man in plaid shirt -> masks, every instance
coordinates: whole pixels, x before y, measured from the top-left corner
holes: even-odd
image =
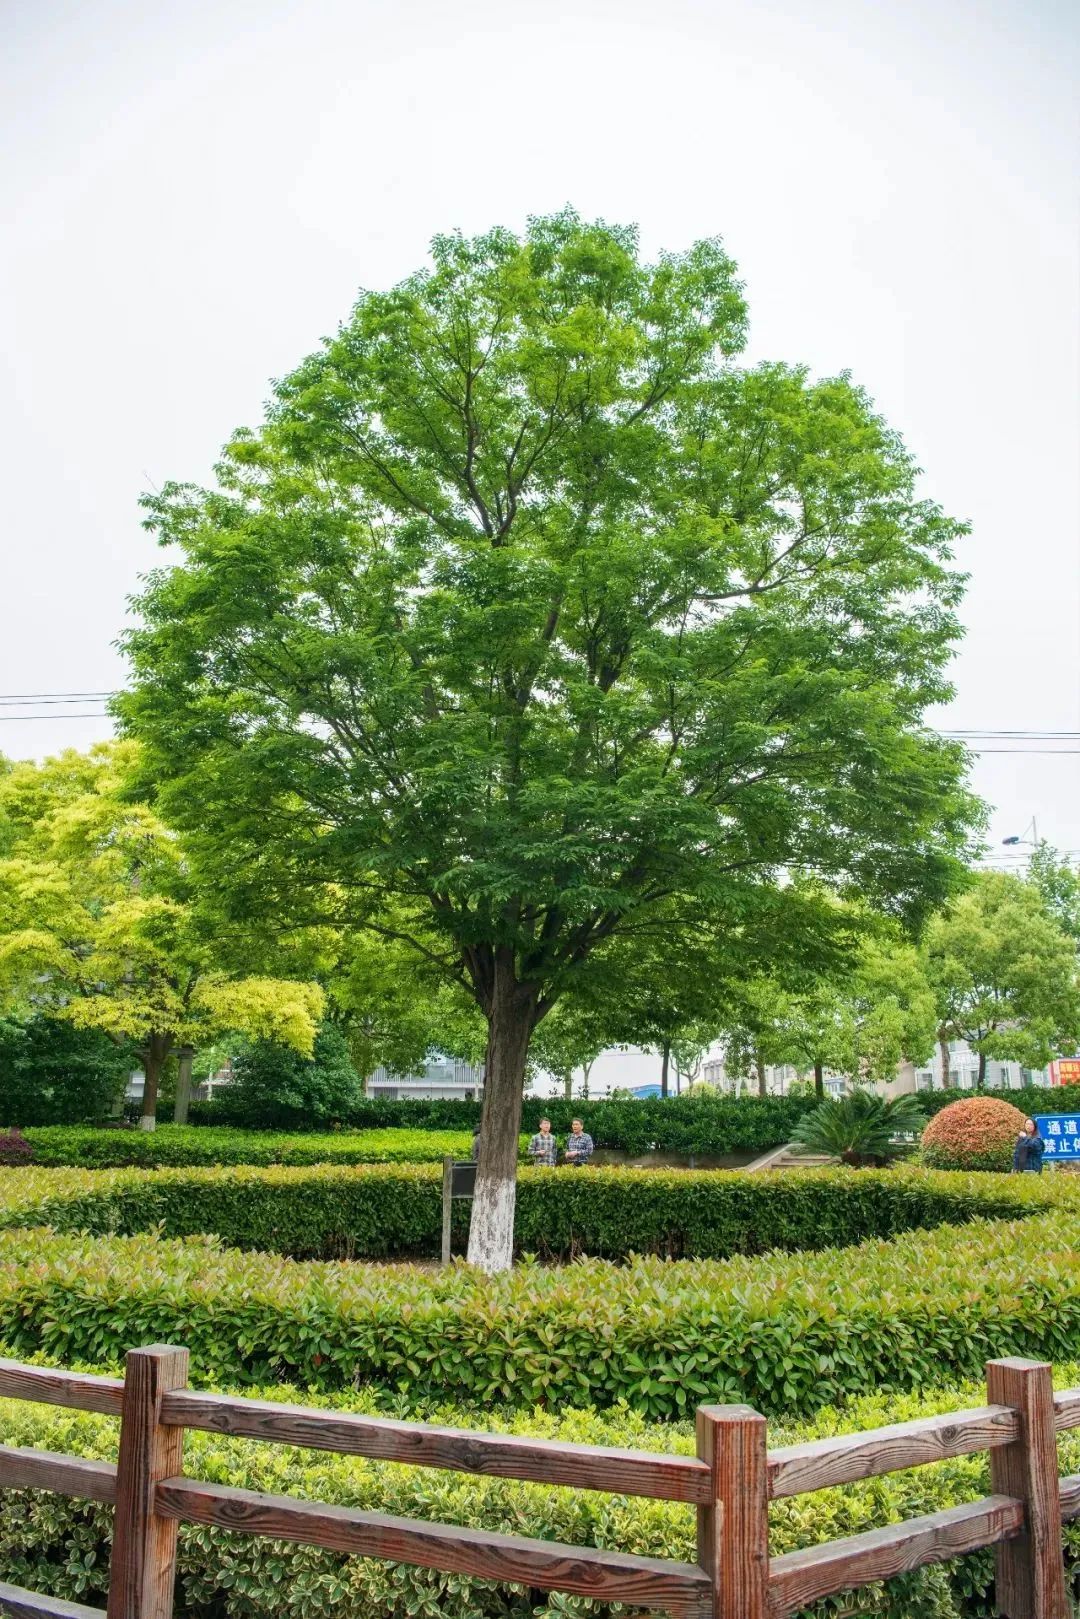
[[[551,1132],[550,1119],[542,1118],[539,1124],[539,1130],[529,1141],[527,1150],[532,1162],[547,1167],[556,1167],[558,1148],[556,1139]]]
[[[595,1147],[591,1135],[584,1131],[582,1120],[575,1117],[572,1122],[571,1133],[567,1141],[565,1159],[568,1164],[584,1165],[588,1163]]]

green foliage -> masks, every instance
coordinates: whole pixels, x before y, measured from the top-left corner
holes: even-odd
[[[1025,1117],[1041,1114],[1080,1114],[1080,1086],[1024,1086],[1017,1089],[984,1089],[978,1095],[1004,1101],[1020,1109]],[[959,1100],[971,1099],[972,1091],[950,1088],[945,1090],[919,1091],[918,1101],[930,1115],[935,1114]]]
[[[115,1042],[99,1030],[79,1029],[60,1019],[38,1016],[20,1020],[0,1019],[0,1122],[21,1126],[55,1124],[73,1124],[106,1118],[122,1094],[129,1074],[138,1066],[138,1057],[129,1042]]]
[[[316,984],[240,973],[201,912],[199,890],[181,841],[133,791],[139,749],[131,741],[98,745],[84,755],[72,751],[39,764],[23,763],[0,779],[0,978],[0,1000],[18,1011],[45,1006],[53,1017],[136,1048],[146,1076],[142,1113],[152,1128],[164,1064],[178,1047],[203,1043],[221,1032],[240,1030],[310,1051],[323,998]]]
[[[586,1174],[569,1168],[524,1173],[515,1221],[517,1250],[567,1261],[581,1253],[622,1259],[634,1253],[723,1258],[739,1253],[808,1250],[993,1214],[1011,1214],[1030,1206],[992,1183],[979,1189],[926,1178],[864,1176],[854,1186],[845,1175],[752,1177],[715,1171],[593,1170]],[[108,1172],[36,1168],[7,1178],[0,1201],[0,1225],[51,1224],[58,1229],[131,1234],[159,1227],[170,1238],[210,1233],[230,1245],[303,1257],[433,1256],[439,1253],[441,1225],[440,1174],[435,1165],[283,1167],[279,1166]],[[458,1206],[458,1232],[464,1229],[466,1210]]]
[[[233,918],[365,929],[410,944],[452,983],[465,983],[491,1027],[481,1181],[503,1180],[511,1169],[530,1034],[558,998],[587,977],[597,948],[666,905],[676,943],[665,973],[677,981],[704,907],[718,933],[746,928],[790,867],[858,888],[879,907],[916,918],[954,886],[974,807],[963,789],[964,751],[923,724],[924,711],[945,697],[961,582],[949,564],[962,527],[917,493],[914,460],[847,375],[813,382],[802,367],[733,368],[748,318],[733,264],[715,239],[643,264],[635,230],[585,222],[569,210],[512,233],[436,237],[432,265],[386,292],[364,292],[340,332],[276,386],[265,423],[232,437],[211,490],[173,483],[146,499],[149,525],[184,561],[151,574],[128,645],[135,681],[119,705],[126,726],[146,742],[148,773]],[[478,1198],[484,1263],[507,1262],[509,1198]]]
[[[29,1133],[37,1165],[44,1167],[81,1167],[89,1169],[133,1167],[187,1167],[339,1164],[440,1162],[445,1155],[468,1158],[472,1139],[469,1130],[402,1130],[387,1128],[363,1132],[353,1131],[283,1133],[214,1127],[197,1129],[165,1124],[153,1132],[82,1127],[34,1128]]]
[[[522,1128],[528,1135],[536,1131],[541,1117],[549,1117],[556,1134],[567,1134],[573,1117],[581,1117],[596,1146],[640,1154],[654,1149],[676,1153],[714,1155],[748,1151],[760,1153],[789,1140],[796,1121],[808,1107],[806,1099],[775,1096],[737,1099],[712,1093],[674,1099],[615,1097],[599,1101],[527,1098],[522,1109]],[[480,1120],[480,1103],[461,1100],[389,1100],[367,1097],[357,1103],[345,1123],[356,1128],[474,1129]],[[240,1124],[227,1088],[210,1104],[195,1104],[192,1109],[193,1125]]]
[[[1080,1035],[1080,992],[1075,941],[1052,912],[1037,885],[1007,874],[982,872],[947,911],[933,918],[927,929],[924,948],[928,975],[937,996],[940,1039],[965,1039],[980,1057],[980,1079],[985,1075],[987,1058],[1017,1060],[1029,1067],[1041,1067],[1054,1055],[1073,1050]]]
[[[799,1121],[792,1140],[812,1152],[839,1158],[852,1167],[888,1164],[906,1151],[902,1136],[919,1135],[926,1120],[916,1097],[907,1095],[888,1101],[866,1090],[857,1090],[844,1098],[823,1100]]]
[[[747,977],[734,1001],[735,1018],[727,1039],[735,1070],[747,1074],[758,1057],[766,1064],[792,1064],[801,1070],[817,1066],[856,1081],[892,1080],[900,1060],[923,1061],[932,1048],[936,1025],[935,1001],[916,949],[892,928],[881,925],[853,903],[841,908],[849,934],[848,958],[822,960],[812,972],[805,961],[772,963],[765,977]]]
[[[694,1513],[683,1506],[303,1451],[194,1431],[184,1441],[187,1474],[263,1493],[290,1493],[341,1505],[580,1545],[615,1546],[629,1553],[694,1561]],[[518,1588],[205,1529],[180,1526],[178,1608],[183,1613],[213,1612],[223,1619],[316,1619],[332,1612],[339,1619],[532,1619],[530,1596]],[[954,1506],[990,1493],[988,1457],[983,1453],[770,1505],[770,1550],[773,1556]],[[0,1564],[9,1579],[61,1598],[104,1604],[113,1512],[105,1506],[8,1488],[0,1494]],[[687,1420],[658,1428],[633,1411],[538,1410],[527,1412],[402,1402],[363,1389],[317,1398],[303,1387],[273,1385],[244,1391],[266,1399],[319,1405],[362,1414],[422,1417],[444,1425],[581,1443],[694,1454],[693,1429]],[[979,1553],[941,1567],[922,1568],[839,1603],[839,1611],[889,1619],[980,1619],[992,1610],[993,1553]],[[975,1381],[908,1394],[872,1394],[808,1419],[770,1425],[770,1444],[792,1444],[981,1405],[986,1391]],[[3,1400],[0,1419],[7,1443],[110,1461],[116,1460],[117,1424],[99,1416]],[[615,1619],[618,1609],[567,1597],[539,1613],[579,1619]],[[1059,1436],[1061,1471],[1080,1471],[1080,1436],[1073,1432]],[[1067,1560],[1080,1557],[1080,1525],[1064,1527]],[[1080,1365],[1055,1367],[1057,1387],[1080,1384]],[[835,1601],[809,1611],[819,1619],[838,1611]]]
[[[1051,845],[1042,839],[1033,850],[1028,861],[1027,879],[1038,891],[1047,910],[1078,947],[1080,947],[1080,870],[1057,852]]]
[[[326,1022],[320,1028],[310,1057],[279,1043],[267,1040],[244,1043],[233,1057],[234,1078],[229,1088],[230,1109],[239,1124],[274,1129],[316,1128],[348,1119],[361,1099],[362,1087],[343,1032]]]
[[[351,931],[338,937],[334,963],[326,976],[326,989],[333,1017],[346,1036],[354,1065],[364,1081],[380,1066],[396,1076],[419,1072],[430,1053],[436,1050],[475,1061],[483,1060],[486,1027],[476,1005],[458,985],[447,984],[417,952],[400,940]]]
[[[956,1178],[959,1196],[1028,1211],[1025,1218],[980,1220],[824,1252],[676,1262],[642,1257],[620,1266],[594,1258],[557,1270],[527,1263],[494,1279],[463,1264],[438,1273],[341,1263],[321,1264],[221,1248],[209,1237],[170,1242],[155,1235],[84,1236],[19,1229],[0,1231],[0,1340],[18,1355],[39,1351],[60,1361],[119,1358],[130,1344],[182,1336],[192,1352],[195,1380],[292,1381],[319,1391],[371,1385],[417,1397],[532,1406],[587,1402],[605,1408],[623,1401],[660,1421],[689,1412],[700,1401],[747,1401],[767,1413],[810,1410],[862,1392],[915,1389],[941,1377],[976,1376],[990,1354],[1061,1359],[1080,1344],[1080,1279],[1072,1259],[1080,1236],[1080,1212],[1063,1176],[1055,1205],[1037,1177]],[[948,1197],[954,1181],[927,1176],[924,1184]],[[295,1175],[282,1170],[231,1172],[234,1177]],[[32,1169],[8,1172],[14,1180],[43,1174]],[[164,1175],[147,1177],[146,1197]],[[355,1178],[389,1172],[354,1170]]]

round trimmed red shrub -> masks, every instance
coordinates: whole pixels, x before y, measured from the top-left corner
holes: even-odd
[[[1013,1105],[999,1098],[973,1096],[950,1104],[931,1119],[922,1136],[922,1158],[927,1165],[939,1169],[1005,1171],[1011,1168],[1015,1143],[1025,1124],[1026,1115]]]

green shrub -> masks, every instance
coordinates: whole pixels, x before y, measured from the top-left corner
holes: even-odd
[[[532,1406],[627,1403],[657,1420],[680,1416],[702,1401],[746,1400],[766,1412],[806,1411],[869,1391],[906,1390],[977,1372],[990,1354],[1067,1357],[1080,1347],[1080,1275],[1075,1264],[1080,1218],[1075,1196],[1050,1209],[1018,1179],[1029,1218],[973,1222],[822,1253],[674,1263],[645,1257],[622,1267],[592,1259],[558,1271],[527,1263],[492,1279],[460,1264],[433,1275],[407,1268],[308,1263],[220,1248],[209,1238],[173,1243],[154,1236],[90,1237],[17,1229],[0,1232],[0,1339],[19,1354],[41,1352],[61,1361],[117,1359],[129,1344],[180,1338],[191,1348],[196,1380],[239,1382],[291,1381],[322,1391],[371,1385],[419,1398]]]
[[[898,1138],[904,1135],[918,1135],[926,1121],[916,1097],[906,1094],[890,1101],[861,1088],[840,1099],[826,1098],[797,1122],[793,1138],[795,1143],[811,1152],[838,1158],[851,1167],[862,1167],[869,1164],[883,1165],[903,1155],[907,1149]]]
[[[573,1117],[580,1116],[597,1146],[638,1154],[653,1149],[705,1156],[737,1152],[762,1152],[791,1140],[797,1120],[816,1105],[814,1094],[736,1098],[711,1094],[668,1099],[620,1097],[592,1101],[526,1098],[521,1128],[529,1135],[536,1130],[541,1116],[550,1116],[555,1134],[567,1134]],[[353,1128],[449,1129],[471,1132],[480,1121],[479,1101],[360,1098],[341,1122]],[[1030,1088],[980,1094],[1000,1096],[1030,1113],[1080,1112],[1080,1087]],[[191,1123],[200,1126],[231,1126],[249,1123],[237,1113],[231,1087],[223,1087],[213,1102],[192,1104]],[[952,1090],[918,1093],[918,1104],[929,1116],[971,1092]],[[250,1127],[269,1128],[268,1120],[251,1120]]]
[[[525,1098],[521,1128],[527,1135],[536,1131],[541,1117],[549,1117],[556,1135],[568,1134],[573,1117],[580,1117],[597,1146],[638,1154],[654,1149],[687,1154],[722,1155],[734,1152],[763,1152],[789,1140],[798,1117],[814,1106],[814,1097],[731,1098],[713,1093],[668,1099],[615,1098],[595,1101]],[[390,1100],[375,1097],[359,1099],[342,1122],[356,1128],[474,1129],[480,1120],[480,1103],[457,1100]],[[267,1118],[251,1118],[236,1107],[235,1086],[223,1087],[212,1103],[192,1105],[191,1122],[198,1125],[248,1125],[267,1128]]]
[[[929,1165],[940,1169],[959,1170],[1008,1171],[1011,1167],[1016,1141],[1024,1127],[1026,1115],[1015,1106],[997,1097],[967,1096],[936,1113],[922,1136],[922,1160]]]
[[[517,1251],[566,1260],[581,1254],[621,1259],[635,1252],[710,1259],[777,1250],[810,1250],[991,1215],[1012,1215],[1033,1206],[1021,1198],[1015,1180],[979,1184],[952,1177],[865,1173],[856,1180],[841,1171],[754,1176],[708,1171],[525,1169],[520,1176],[515,1223]],[[436,1166],[406,1165],[104,1171],[23,1169],[0,1179],[0,1225],[52,1224],[56,1229],[128,1234],[159,1227],[168,1238],[212,1233],[228,1245],[308,1258],[434,1257],[441,1243],[441,1172]],[[455,1233],[463,1241],[470,1213],[467,1202],[454,1204]]]
[[[628,1553],[694,1560],[693,1510],[682,1506],[314,1453],[192,1431],[184,1442],[187,1474],[257,1491],[294,1494],[333,1503],[582,1545],[615,1546]],[[517,1588],[197,1527],[180,1527],[178,1612],[216,1614],[222,1619],[336,1618],[526,1619],[528,1596]],[[8,1580],[70,1600],[103,1604],[107,1587],[112,1512],[106,1507],[25,1490],[0,1491],[0,1566]],[[771,1504],[770,1551],[775,1555],[955,1505],[989,1493],[988,1462],[985,1453]],[[829,1601],[810,1611],[818,1616],[855,1611],[889,1619],[976,1619],[991,1611],[992,1553],[981,1553],[869,1588],[850,1602]],[[418,1411],[392,1403],[394,1415],[420,1415],[446,1424],[586,1443],[693,1453],[695,1441],[688,1421],[659,1429],[632,1412],[512,1413],[453,1408]],[[770,1427],[770,1445],[788,1444],[982,1404],[986,1391],[976,1382],[912,1397],[871,1396],[807,1422]],[[103,1417],[2,1400],[0,1426],[4,1442],[115,1461],[117,1424]],[[387,1403],[362,1390],[317,1403],[363,1413],[386,1413]],[[607,1619],[614,1611],[583,1599],[559,1598],[554,1613]],[[1060,1438],[1061,1471],[1080,1470],[1080,1433]],[[314,1403],[307,1391],[273,1385],[256,1391],[263,1398]],[[1080,1525],[1065,1529],[1068,1561],[1080,1558]],[[1080,1382],[1080,1365],[1057,1368],[1058,1387]]]
[[[122,1095],[127,1077],[139,1062],[128,1045],[118,1045],[99,1030],[81,1030],[62,1020],[36,1017],[23,1021],[0,1019],[0,1125],[24,1127],[32,1125],[78,1123],[106,1117]]]
[[[178,1167],[289,1164],[293,1165],[439,1162],[447,1154],[466,1159],[471,1154],[471,1136],[465,1131],[380,1130],[289,1133],[161,1125],[153,1132],[69,1126],[39,1128],[27,1132],[37,1165],[101,1168],[174,1166]]]
[[[353,1065],[344,1035],[330,1023],[324,1023],[318,1032],[312,1057],[308,1060],[287,1046],[267,1040],[240,1043],[233,1059],[234,1078],[228,1089],[231,1121],[239,1125],[264,1129],[319,1128],[331,1123],[347,1121],[362,1098],[361,1080]]]
[[[1043,1086],[1027,1086],[1017,1089],[988,1089],[976,1092],[954,1088],[918,1093],[919,1102],[928,1114],[935,1114],[955,1102],[977,1096],[1003,1100],[1020,1109],[1026,1117],[1039,1113],[1080,1113],[1080,1086],[1047,1087]]]

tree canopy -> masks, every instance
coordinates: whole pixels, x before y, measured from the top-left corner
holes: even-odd
[[[1072,1052],[1080,1035],[1080,995],[1075,942],[1048,906],[1037,884],[1009,874],[982,872],[975,877],[972,887],[928,925],[925,941],[926,971],[936,994],[940,1040],[965,1040],[979,1056],[978,1084],[984,1084],[987,1060],[1017,1060],[1029,1067],[1041,1067],[1059,1052]]]
[[[128,642],[135,687],[119,706],[126,727],[141,738],[163,805],[209,876],[226,868],[232,914],[367,930],[407,941],[472,995],[487,1020],[487,1084],[469,1257],[491,1270],[510,1263],[517,1130],[531,1033],[608,940],[651,908],[681,897],[746,913],[788,872],[811,872],[907,919],[925,915],[949,890],[971,815],[961,750],[923,725],[924,709],[943,700],[961,582],[949,562],[961,526],[916,492],[913,458],[846,374],[816,381],[799,365],[736,366],[748,315],[733,263],[716,239],[644,263],[634,229],[586,223],[569,210],[512,232],[436,237],[430,266],[386,292],[364,292],[341,330],[276,386],[264,422],[231,438],[209,489],[175,482],[145,500],[150,528],[183,559],[149,577]]]
[[[16,767],[0,780],[0,996],[14,1011],[45,1010],[81,1029],[96,1029],[136,1049],[145,1071],[143,1122],[152,1129],[162,1068],[174,1049],[201,1044],[230,1029],[275,1039],[310,1055],[323,996],[315,984],[242,974],[202,912],[181,842],[146,805],[128,796],[137,750],[130,741]]]

